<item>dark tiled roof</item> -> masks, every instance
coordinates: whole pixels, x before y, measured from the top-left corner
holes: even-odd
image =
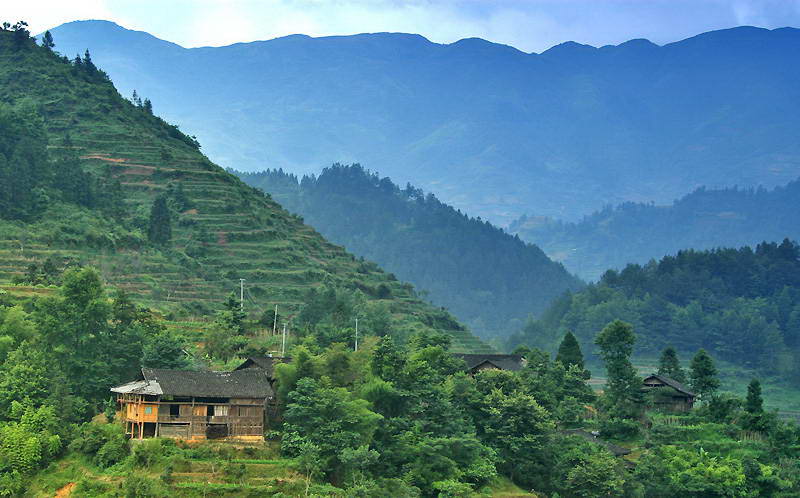
[[[682,393],[692,397],[696,397],[696,394],[691,391],[685,386],[679,382],[673,379],[663,375],[656,374],[652,374],[644,379],[646,381],[651,378],[655,378],[667,385]]]
[[[525,363],[524,357],[520,355],[506,354],[469,354],[453,353],[455,357],[463,359],[467,365],[467,369],[471,370],[485,363],[489,363],[500,369],[505,370],[514,371],[522,369]]]
[[[267,376],[263,370],[257,369],[248,369],[231,372],[191,371],[183,371],[143,368],[142,373],[145,381],[151,384],[157,384],[164,395],[179,396],[210,397],[241,398],[267,398],[274,395]]]
[[[249,357],[240,365],[234,370],[237,371],[256,368],[264,370],[270,379],[274,379],[274,369],[276,364],[283,363],[287,363],[291,362],[291,357],[264,356],[266,357]]]

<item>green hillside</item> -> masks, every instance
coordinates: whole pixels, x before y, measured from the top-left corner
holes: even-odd
[[[578,290],[583,284],[559,264],[552,261],[535,245],[528,244],[479,218],[472,218],[408,183],[404,189],[357,164],[348,166],[335,164],[316,176],[305,176],[300,179],[281,170],[272,170],[255,173],[237,173],[247,184],[263,189],[290,211],[300,215],[328,239],[342,245],[355,254],[376,262],[427,293],[432,302],[443,305],[482,337],[501,340],[522,327],[529,314],[538,315],[556,298],[567,290]]]
[[[453,334],[457,350],[481,350],[486,348],[445,312],[431,307],[417,298],[411,285],[400,282],[371,263],[361,261],[329,242],[269,198],[212,163],[200,151],[196,141],[149,112],[149,102],[123,100],[107,77],[85,57],[72,62],[10,31],[0,32],[0,102],[11,119],[27,123],[20,132],[20,143],[44,142],[50,168],[57,172],[61,164],[76,160],[101,198],[119,182],[118,202],[74,202],[49,179],[42,184],[36,207],[22,217],[6,212],[0,221],[0,281],[7,290],[13,281],[26,283],[25,271],[32,263],[41,268],[48,260],[58,268],[74,261],[97,267],[109,284],[129,292],[138,302],[161,311],[176,320],[193,320],[217,308],[219,303],[246,278],[249,310],[259,313],[278,305],[282,317],[295,317],[304,302],[315,297],[309,292],[323,287],[353,294],[365,302],[381,303],[390,311],[392,332],[401,337],[412,330],[430,328]],[[156,244],[148,236],[151,208],[161,195],[169,202],[172,236],[167,244]],[[19,164],[7,157],[12,173]],[[38,130],[36,137],[24,130]]]
[[[643,266],[630,264],[620,272],[609,270],[600,281],[575,294],[563,296],[539,320],[530,322],[523,331],[510,339],[509,347],[521,344],[552,348],[568,330],[573,332],[586,352],[598,353],[594,341],[595,333],[611,320],[620,319],[634,325],[638,338],[635,353],[642,358],[655,358],[664,348],[673,347],[686,358],[701,348],[736,369],[791,387],[800,376],[800,290],[800,246],[785,239],[781,244],[764,242],[754,247],[702,251],[686,250]]]

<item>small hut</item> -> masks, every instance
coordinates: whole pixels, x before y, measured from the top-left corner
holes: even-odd
[[[454,353],[453,356],[463,360],[466,364],[466,372],[472,375],[484,370],[500,370],[515,371],[523,369],[527,361],[522,355],[506,354],[468,354]]]
[[[691,410],[697,395],[692,392],[685,386],[679,382],[667,376],[656,374],[652,374],[644,379],[643,384],[643,389],[647,391],[657,390],[654,400],[655,407],[672,411],[682,412]]]

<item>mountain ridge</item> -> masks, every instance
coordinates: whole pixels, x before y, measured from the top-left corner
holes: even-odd
[[[800,73],[791,61],[800,41],[797,29],[731,28],[660,46],[636,39],[614,46],[529,54],[510,47],[472,39],[445,45],[407,34],[372,34],[317,38],[297,36],[227,46],[168,50],[175,58],[141,57],[142,51],[85,34],[83,23],[53,28],[57,51],[88,47],[126,94],[134,89],[151,99],[159,112],[199,136],[211,157],[221,164],[251,171],[272,167],[301,175],[316,173],[333,162],[369,164],[401,184],[411,182],[456,207],[504,226],[525,212],[570,220],[610,204],[632,201],[668,202],[704,185],[713,188],[734,185],[771,187],[786,183],[800,174],[800,147],[792,137],[798,125]],[[784,95],[786,104],[777,105],[775,95]],[[199,98],[204,106],[191,105]]]

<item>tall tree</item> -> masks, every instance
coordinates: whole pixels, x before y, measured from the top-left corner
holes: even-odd
[[[157,197],[152,205],[149,222],[148,237],[151,242],[157,245],[166,245],[170,240],[172,235],[171,224],[171,217],[167,202],[166,197],[162,195]]]
[[[672,347],[667,347],[662,352],[659,362],[658,374],[669,377],[679,382],[684,383],[686,382],[686,375],[680,364],[680,362],[676,350]]]
[[[720,385],[720,382],[717,376],[718,372],[712,358],[704,349],[700,349],[692,359],[690,370],[690,383],[695,392],[703,399],[714,394]]]
[[[607,372],[607,382],[605,394],[610,405],[612,416],[630,418],[638,415],[639,409],[643,402],[642,381],[631,362],[630,359],[635,341],[635,334],[631,325],[620,320],[615,320],[607,325],[596,338],[595,342],[600,348],[600,354],[605,364]]]
[[[584,358],[579,344],[576,338],[572,332],[568,331],[559,346],[555,360],[561,362],[566,367],[575,365],[584,370]]]
[[[758,415],[763,413],[763,402],[761,385],[758,379],[752,379],[748,386],[745,404],[745,409],[749,414]]]
[[[55,46],[52,35],[48,29],[43,36],[42,41],[42,46],[50,50],[52,50]]]

